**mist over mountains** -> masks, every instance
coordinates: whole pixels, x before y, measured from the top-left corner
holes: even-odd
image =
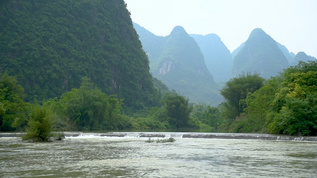
[[[168,36],[164,37],[160,37],[156,36],[139,25],[134,23],[135,28],[140,37],[143,47],[149,58],[150,62],[150,70],[153,76],[157,78],[167,85],[171,89],[189,98],[191,102],[198,103],[202,103],[215,105],[222,101],[222,99],[218,91],[219,88],[206,66],[204,56],[201,51],[200,48],[192,37],[186,32],[184,28],[180,26],[176,26]]]
[[[258,74],[262,77],[267,79],[277,75],[285,69],[292,65],[296,65],[300,61],[316,60],[317,59],[302,52],[300,52],[296,55],[288,50],[285,46],[277,42],[260,28],[254,29],[247,40],[231,53],[218,35],[214,34],[203,35],[195,34],[187,34],[186,30],[182,27],[178,26],[174,28],[170,35],[164,37],[155,35],[138,24],[134,23],[134,26],[139,36],[144,50],[148,56],[150,61],[150,70],[153,76],[157,78],[167,85],[170,89],[175,90],[188,97],[191,102],[213,103],[220,103],[222,98],[218,95],[220,86],[227,82],[231,78],[247,73]],[[212,93],[212,97],[207,97],[208,93]],[[218,98],[213,102],[209,100],[213,98]]]
[[[295,57],[290,60],[290,64],[293,65],[295,65],[299,63],[299,61],[301,61],[305,62],[317,60],[317,58],[316,58],[312,56],[307,55],[305,52],[298,52]]]
[[[316,135],[317,131],[316,87],[317,79],[317,63],[316,59],[301,51],[296,55],[259,28],[253,30],[247,40],[231,53],[218,35],[214,34],[203,35],[187,33],[183,27],[177,26],[166,36],[159,36],[132,22],[126,3],[122,0],[92,1],[82,0],[54,1],[44,0],[12,1],[1,1],[0,12],[1,23],[0,34],[0,131],[27,131],[26,138],[35,141],[48,141],[52,131],[81,131],[85,132],[100,131],[168,131],[172,130],[181,131],[222,132],[258,132],[295,135]],[[35,133],[45,127],[44,133]],[[298,63],[295,67],[287,68]]]
[[[305,52],[300,52],[296,55],[288,50],[285,46],[276,41],[267,34],[261,29],[257,28],[252,31],[247,41],[243,43],[231,53],[233,60],[233,67],[231,71],[231,76],[234,77],[242,73],[256,73],[261,75],[259,76],[266,78],[266,79],[276,75],[281,72],[288,67],[291,66],[297,65],[300,60],[305,62],[309,61],[316,60],[316,57],[308,56]]]
[[[215,81],[221,83],[226,82],[230,77],[230,72],[232,65],[232,57],[229,50],[221,40],[219,36],[215,34],[202,35],[192,34],[193,35],[189,35],[194,38],[200,48],[202,53],[203,53],[205,61],[205,63],[208,69],[213,76]]]
[[[289,68],[289,63],[283,53],[279,48],[277,44],[274,39],[273,39],[268,35],[261,29],[254,29],[251,33],[247,41],[246,41],[241,49],[234,58],[232,70],[232,77],[236,76],[242,73],[258,73],[261,77],[268,78],[276,75],[284,69]]]
[[[160,85],[159,79],[170,89],[189,98],[191,103],[202,103],[216,105],[223,101],[219,91],[223,85],[231,78],[243,73],[257,73],[266,78],[276,75],[284,69],[291,65],[295,65],[300,61],[316,60],[317,59],[302,52],[295,55],[284,46],[273,39],[261,29],[255,29],[241,46],[231,53],[217,34],[200,35],[196,34],[188,34],[184,28],[180,26],[175,27],[168,36],[158,36],[137,24],[133,24],[125,5],[123,1],[91,2],[81,0],[68,2],[53,2],[47,3],[34,1],[26,2],[16,2],[6,1],[1,8],[3,26],[0,30],[2,36],[1,44],[0,73],[6,72],[10,75],[16,75],[17,79],[26,91],[26,101],[47,99],[61,96],[62,94],[80,86],[82,77],[88,77],[104,92],[110,95],[114,94],[119,98],[124,100],[124,107],[137,109],[152,105],[155,105],[158,92],[155,85]]]

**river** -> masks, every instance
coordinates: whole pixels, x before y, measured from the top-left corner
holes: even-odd
[[[213,138],[185,138],[183,133],[144,134],[140,133],[105,135],[91,134],[68,135],[63,141],[59,141],[46,143],[33,143],[23,142],[20,137],[0,137],[0,177],[121,177],[224,177],[317,177],[317,142],[313,141],[299,141],[260,139],[235,139]],[[147,142],[149,136],[153,140],[162,139],[172,136],[177,141],[165,143]]]

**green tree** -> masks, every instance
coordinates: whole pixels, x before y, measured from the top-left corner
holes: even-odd
[[[228,81],[225,86],[221,91],[222,96],[226,99],[227,117],[231,119],[233,119],[243,112],[245,106],[241,101],[247,98],[248,93],[251,93],[257,90],[263,86],[264,79],[262,78],[257,74],[252,75],[250,74],[243,74],[236,78],[234,78]]]
[[[28,121],[28,126],[26,135],[23,136],[23,140],[32,140],[38,142],[45,142],[49,141],[49,140],[52,135],[51,133],[52,129],[53,117],[53,113],[51,108],[42,106],[38,104],[35,104],[31,109],[30,117]]]
[[[141,131],[144,130],[158,130],[167,129],[171,128],[170,123],[169,125],[167,114],[165,109],[162,105],[161,107],[154,107],[149,111],[148,111],[147,115],[142,115],[144,116],[137,114],[139,115],[134,116],[131,121],[132,123],[132,129]]]
[[[235,131],[248,132],[267,132],[279,134],[298,135],[316,135],[317,131],[317,105],[316,101],[317,95],[317,61],[310,61],[309,63],[301,62],[297,65],[289,68],[279,75],[267,81],[263,87],[251,94],[249,94],[244,102],[246,105],[245,111],[237,120],[235,127]]]
[[[200,129],[202,129],[202,127],[209,127],[209,130],[213,131],[217,131],[218,127],[220,126],[222,122],[221,113],[218,107],[212,107],[208,105],[206,105],[198,104],[193,107],[193,111],[191,115],[192,119],[196,119],[200,122],[195,122],[198,123]]]
[[[60,100],[64,108],[64,114],[69,117],[70,121],[75,123],[76,129],[81,130],[96,130],[113,129],[117,129],[120,124],[121,112],[121,101],[114,96],[109,96],[93,85],[89,78],[85,77],[82,80],[82,86],[78,89],[74,88],[69,92],[63,94]]]
[[[167,116],[169,118],[169,122],[173,128],[183,128],[188,127],[189,116],[193,109],[193,107],[189,105],[188,100],[189,99],[184,99],[186,98],[175,93],[170,93],[169,95],[168,93],[164,101],[164,106],[166,110]]]
[[[208,106],[208,110],[204,113],[204,118],[203,122],[209,125],[217,130],[219,126],[220,126],[222,121],[221,120],[221,115],[219,109],[215,107],[212,107]]]
[[[0,72],[0,131],[11,131],[22,128],[27,124],[26,120],[26,116],[27,110],[26,111],[27,104],[23,100],[25,96],[23,87],[20,85],[16,79],[16,77],[10,76],[6,73],[2,74]]]
[[[317,98],[316,100],[317,94],[313,95],[309,95],[307,99],[303,100],[296,98],[287,98],[286,104],[282,108],[280,112],[276,114],[274,118],[272,123],[268,126],[270,132],[273,133],[293,135],[305,135],[303,136],[312,135],[317,135]]]
[[[48,107],[52,108],[53,114],[54,112],[53,119],[53,123],[52,130],[56,132],[58,132],[76,130],[75,123],[70,121],[70,119],[65,113],[65,103],[62,102],[57,99],[59,98],[54,98],[47,101],[44,101],[43,104],[44,107]]]
[[[246,107],[243,114],[236,120],[237,122],[235,128],[231,128],[233,132],[268,132],[267,127],[270,122],[269,112],[272,108],[272,104],[275,98],[275,93],[277,93],[280,88],[281,78],[276,77],[266,81],[265,85],[258,90],[253,93],[249,93],[249,94],[244,102]]]
[[[310,71],[306,72],[300,72],[288,73],[282,84],[282,87],[278,93],[277,92],[276,97],[273,103],[273,111],[275,111],[272,121],[269,126],[269,131],[272,133],[278,133],[292,135],[316,135],[317,133],[317,71]]]

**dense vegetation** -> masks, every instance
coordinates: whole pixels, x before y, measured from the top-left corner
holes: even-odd
[[[94,131],[113,130],[124,130],[170,129],[190,126],[189,114],[191,110],[187,99],[182,96],[175,94],[166,95],[168,88],[160,81],[152,78],[149,72],[149,62],[143,50],[123,1],[80,1],[55,2],[21,1],[2,1],[0,10],[2,26],[1,31],[1,46],[0,71],[1,75],[0,96],[0,131],[29,131],[25,138],[46,141],[49,131],[72,130]],[[179,107],[178,114],[183,113],[185,123],[177,121],[178,117],[167,108],[175,106]],[[160,92],[155,88],[161,88]],[[41,127],[43,131],[38,132]]]
[[[119,130],[143,130],[166,129],[171,129],[190,128],[190,114],[192,111],[192,106],[190,106],[187,99],[173,92],[168,92],[161,101],[162,103],[160,107],[154,107],[149,111],[145,111],[145,116],[141,116],[142,113],[133,117],[122,114],[122,100],[117,99],[115,95],[110,96],[102,92],[99,88],[95,86],[89,78],[83,76],[80,88],[74,88],[70,91],[63,94],[60,99],[54,98],[47,101],[43,101],[43,105],[27,103],[23,100],[23,88],[17,82],[15,77],[8,76],[8,74],[1,75],[0,86],[1,96],[0,131],[4,131],[27,130],[28,132],[24,139],[32,139],[36,141],[47,141],[49,136],[50,131],[78,130],[83,131],[96,131]]]
[[[243,100],[247,98],[248,93],[252,93],[254,92],[263,86],[264,79],[260,77],[256,74],[254,75],[249,74],[245,75],[240,75],[239,77],[235,78],[232,79],[227,82],[225,87],[221,90],[221,94],[223,95],[226,100],[226,101],[224,105],[226,110],[227,117],[232,119],[236,117],[241,113],[242,113],[245,108],[245,106],[242,102]]]
[[[0,115],[1,131],[27,130],[32,132],[26,136],[39,135],[36,139],[45,140],[47,136],[46,130],[58,131],[69,130],[94,131],[123,130],[142,131],[175,130],[221,132],[246,132],[271,133],[293,135],[317,135],[317,61],[311,61],[307,63],[301,62],[295,66],[287,69],[281,74],[266,81],[257,75],[246,74],[229,80],[221,91],[226,101],[216,107],[201,104],[191,105],[186,98],[174,92],[167,92],[162,99],[160,105],[149,110],[145,110],[132,116],[128,116],[121,112],[122,102],[113,95],[109,96],[94,85],[89,78],[83,78],[81,86],[63,94],[60,99],[56,98],[44,101],[42,105],[23,102],[23,89],[17,82],[15,78],[1,73],[0,89],[1,93],[1,111]]]
[[[85,131],[100,130],[110,130],[124,127],[121,118],[121,110],[122,102],[114,95],[109,96],[103,92],[93,84],[89,78],[84,77],[81,84],[80,88],[74,88],[70,91],[63,94],[60,100],[50,100],[47,104],[55,108],[55,112],[56,111],[60,118],[65,118],[65,120],[69,122],[64,124],[73,124],[68,126],[73,130],[81,130]]]
[[[51,131],[52,129],[53,118],[53,114],[51,108],[42,106],[36,104],[31,108],[30,117],[28,123],[29,128],[27,128],[27,134],[23,136],[24,141],[25,140],[32,140],[38,142],[45,142],[49,141],[49,140],[52,135]]]
[[[26,122],[24,121],[27,110],[28,105],[24,102],[24,98],[25,96],[23,87],[19,84],[18,83],[15,77],[10,76],[6,73],[2,74],[0,72],[0,131],[5,131],[14,130],[17,126],[17,124],[19,128],[23,128],[26,124]]]
[[[149,71],[149,62],[133,27],[131,19],[123,0],[91,1],[80,0],[58,1],[12,1],[6,0],[1,2],[0,11],[1,24],[0,33],[1,37],[0,44],[0,72],[3,73],[7,71],[9,75],[16,76],[20,84],[24,87],[26,95],[26,101],[32,101],[36,99],[41,102],[42,100],[61,96],[65,92],[80,86],[81,78],[87,76],[104,92],[110,95],[115,94],[119,98],[124,100],[123,108],[129,112],[158,104],[157,99],[157,92],[152,83],[152,77]]]
[[[231,131],[236,132],[259,132],[294,135],[317,135],[317,61],[311,61],[307,63],[301,62],[295,66],[287,69],[281,74],[266,81],[264,86],[252,93],[248,94],[245,100],[240,100],[240,105],[242,104],[245,108],[231,124]]]
[[[214,104],[220,101],[220,97],[216,92],[217,87],[204,63],[203,56],[197,44],[182,27],[176,27],[168,37],[157,37],[160,53],[147,53],[156,57],[152,71],[158,78],[153,78],[149,72],[149,62],[131,22],[123,1],[116,0],[102,1],[52,1],[40,2],[32,1],[2,1],[0,10],[2,26],[0,30],[1,39],[0,44],[0,131],[27,131],[24,140],[48,141],[52,135],[50,131],[99,131],[128,130],[133,131],[174,130],[222,132],[257,132],[296,135],[317,135],[317,62],[300,52],[294,59],[306,61],[285,70],[277,76],[264,80],[261,76],[266,77],[285,67],[281,51],[276,51],[277,43],[260,29],[255,30],[237,54],[235,62],[238,66],[243,63],[251,66],[257,63],[255,69],[260,66],[266,69],[272,68],[271,73],[247,74],[238,76],[229,80],[220,92],[226,101],[215,107],[204,104],[196,104],[200,102]],[[178,90],[170,92],[167,86]],[[250,54],[252,58],[242,58]],[[187,97],[187,93],[197,93]],[[255,52],[254,48],[261,52]]]

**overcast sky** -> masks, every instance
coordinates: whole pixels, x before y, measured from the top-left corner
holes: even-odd
[[[247,39],[249,35],[254,28],[261,28],[274,39],[287,47],[290,51],[296,53],[302,50],[309,55],[317,57],[317,0],[124,0],[131,15],[132,20],[150,31],[156,35],[163,36],[167,36],[176,25],[183,26],[189,34],[207,34],[214,33],[219,36],[231,52]]]

